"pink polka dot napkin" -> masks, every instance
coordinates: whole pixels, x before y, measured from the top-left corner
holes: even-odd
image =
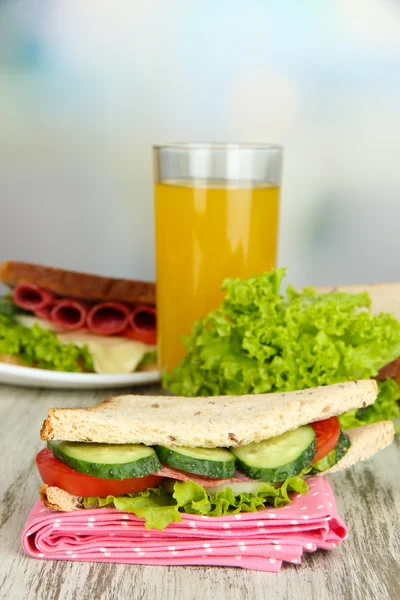
[[[293,503],[277,510],[272,507],[253,513],[244,513],[222,517],[208,517],[183,514],[181,523],[172,523],[162,531],[145,529],[143,520],[130,513],[107,509],[82,510],[66,513],[50,511],[39,500],[29,514],[22,536],[23,549],[32,557],[47,559],[158,565],[195,565],[235,567],[264,571],[279,572],[283,562],[298,564],[304,552],[311,552],[319,549],[332,550],[347,537],[347,528],[337,512],[332,490],[325,477],[312,477],[308,481],[311,490],[304,496],[295,493],[292,497]]]

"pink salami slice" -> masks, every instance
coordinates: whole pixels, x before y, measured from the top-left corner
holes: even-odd
[[[155,345],[157,340],[156,331],[156,308],[149,305],[139,305],[134,308],[129,317],[129,322],[130,328],[125,333],[126,336],[149,345]]]
[[[174,468],[168,467],[163,465],[163,468],[154,475],[184,481],[192,481],[204,487],[210,487],[216,485],[243,482],[249,482],[254,480],[237,471],[234,478],[224,479],[214,479],[197,475],[184,472]]]
[[[51,313],[56,304],[57,300],[54,300],[50,302],[50,303],[43,307],[34,311],[34,315],[38,318],[50,321],[51,319]]]
[[[91,333],[102,335],[115,335],[120,333],[126,329],[128,325],[131,310],[123,304],[114,302],[106,302],[97,304],[90,309],[87,316],[87,325]]]
[[[68,299],[61,299],[56,301],[50,315],[51,317],[51,321],[58,327],[63,330],[74,330],[81,329],[85,326],[88,310],[87,306],[84,302]]]
[[[27,283],[19,283],[13,290],[13,295],[12,295],[14,303],[20,308],[27,310],[34,311],[43,309],[54,300],[54,294],[33,284]]]

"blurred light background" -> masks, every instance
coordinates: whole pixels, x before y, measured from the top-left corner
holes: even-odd
[[[268,1],[264,0],[62,0],[0,0],[0,259],[15,258],[106,274],[152,279],[154,275],[151,144],[172,141],[275,141],[285,145],[279,264],[289,266],[289,279],[296,284],[326,284],[400,280],[400,24],[400,6],[397,0]]]

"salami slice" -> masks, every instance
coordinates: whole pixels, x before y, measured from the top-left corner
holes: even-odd
[[[131,310],[123,304],[115,302],[106,302],[97,304],[91,308],[87,316],[87,325],[91,333],[102,335],[115,335],[120,333],[126,329],[128,325]]]
[[[34,315],[39,318],[42,319],[50,321],[51,319],[51,313],[56,304],[57,300],[54,300],[50,302],[50,303],[43,307],[34,311]]]
[[[129,322],[130,328],[125,333],[126,336],[138,341],[151,345],[155,345],[157,340],[156,331],[156,312],[155,307],[147,305],[139,305],[134,308],[129,317]]]
[[[88,312],[87,306],[84,302],[68,299],[60,299],[55,302],[55,305],[51,311],[51,321],[58,327],[63,330],[73,330],[82,329],[85,325]]]
[[[214,479],[201,476],[184,472],[174,468],[168,467],[163,465],[163,468],[154,475],[174,479],[181,481],[192,481],[204,487],[209,487],[224,484],[244,482],[250,482],[254,480],[237,471],[234,478],[224,479]]]
[[[33,284],[27,283],[19,283],[13,290],[13,295],[12,295],[14,303],[20,308],[32,311],[41,310],[54,301],[54,294]]]

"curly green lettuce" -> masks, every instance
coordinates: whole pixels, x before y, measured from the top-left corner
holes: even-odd
[[[18,357],[24,365],[59,371],[78,372],[94,371],[93,361],[86,347],[79,347],[72,344],[62,344],[54,333],[47,329],[43,329],[36,325],[31,328],[26,327],[18,323],[13,317],[0,314],[0,354],[10,355]]]
[[[220,307],[194,325],[191,334],[185,341],[187,352],[181,364],[171,373],[164,376],[164,385],[173,392],[185,396],[198,396],[279,392],[303,389],[376,376],[379,369],[400,355],[400,322],[390,313],[374,315],[370,312],[371,301],[367,293],[350,294],[341,292],[319,294],[310,287],[299,292],[289,285],[284,293],[280,292],[285,269],[281,268],[246,280],[228,279],[223,284],[226,296]],[[368,413],[362,423],[385,419],[389,413],[396,415],[396,398],[386,399]]]
[[[222,491],[215,494],[208,494],[206,489],[193,481],[175,482],[172,494],[161,486],[157,488],[150,488],[143,492],[121,496],[109,496],[105,498],[90,497],[84,499],[84,506],[88,508],[113,506],[119,510],[132,512],[137,516],[145,519],[145,528],[164,530],[170,523],[182,521],[182,513],[209,516],[219,516],[235,514],[242,512],[255,512],[271,505],[277,508],[291,502],[289,492],[296,492],[303,495],[307,493],[309,488],[306,482],[300,477],[290,477],[278,487],[267,483],[261,483],[257,493],[242,493],[235,496],[229,487]]]

